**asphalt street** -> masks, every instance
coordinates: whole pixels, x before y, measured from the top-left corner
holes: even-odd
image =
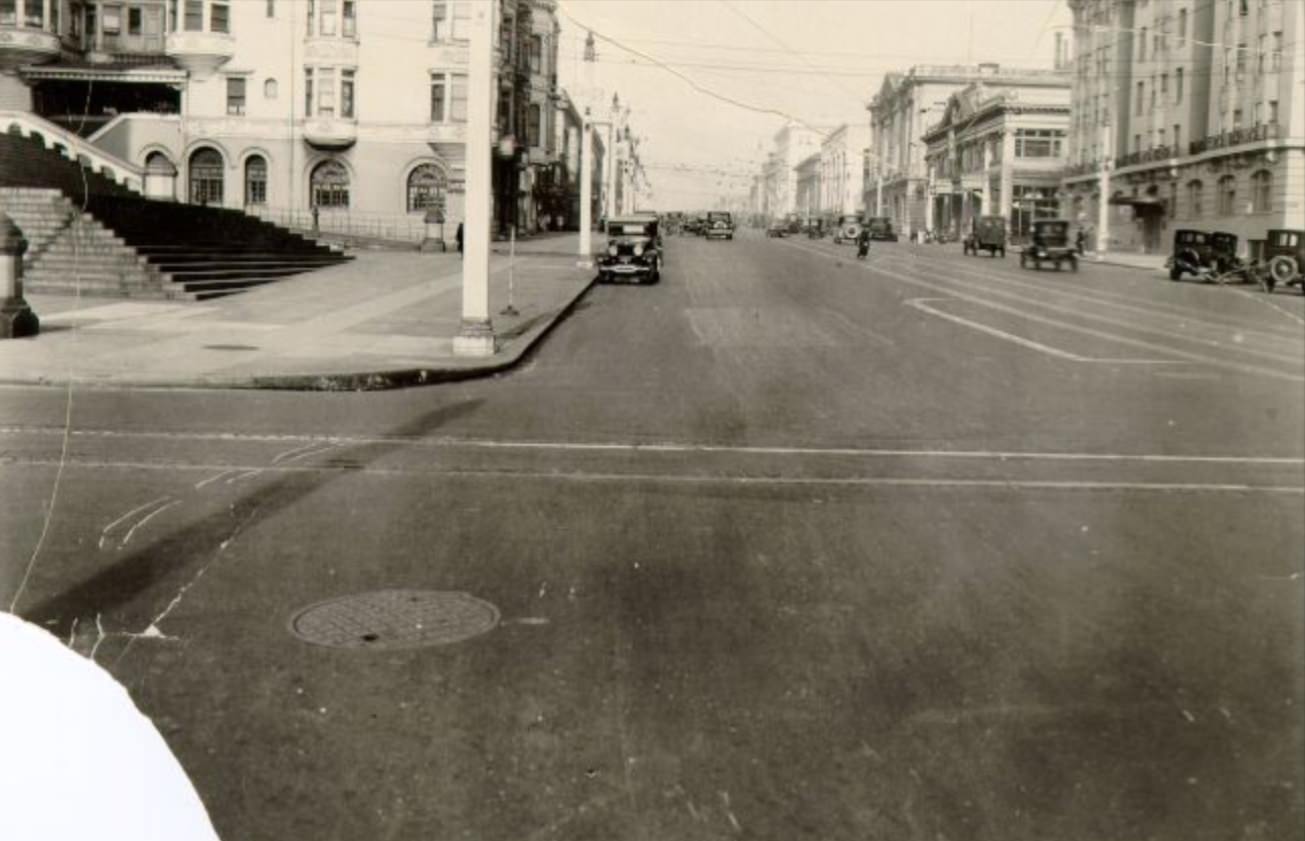
[[[0,395],[0,600],[113,671],[159,728],[194,781],[223,839],[423,839],[1157,839],[1287,839],[1305,831],[1305,298],[1161,279],[1134,270],[1086,265],[1077,273],[1021,270],[1016,258],[965,257],[946,247],[878,243],[864,262],[846,245],[747,234],[730,243],[671,236],[661,285],[595,287],[520,370],[486,380],[393,392],[357,394],[6,388]],[[326,600],[389,591],[465,593],[492,606],[493,621],[443,645],[326,647],[293,634],[301,610]]]

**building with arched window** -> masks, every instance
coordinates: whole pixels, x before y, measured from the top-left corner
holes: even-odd
[[[324,230],[362,220],[372,229],[378,220],[395,221],[384,228],[424,235],[424,210],[439,203],[451,238],[464,209],[468,34],[475,0],[412,0],[366,3],[356,0],[284,0],[274,3],[227,0],[134,0],[123,4],[69,0],[0,0],[0,103],[81,132],[90,144],[144,173],[150,196],[229,207],[299,225],[317,208]],[[557,0],[499,0],[501,19],[492,29],[501,60],[493,65],[498,99],[494,172],[499,226],[534,230],[555,218],[538,210],[552,194],[550,179],[558,162]]]
[[[1299,94],[1305,82],[1305,5],[1296,0],[1132,2],[1128,0],[1069,0],[1075,23],[1072,108],[1068,163],[1061,190],[1067,200],[1096,193],[1103,167],[1109,167],[1111,184],[1110,248],[1123,251],[1169,251],[1175,228],[1235,233],[1246,256],[1270,228],[1305,228],[1305,102]],[[1098,207],[1089,201],[1088,221],[1095,226]]]

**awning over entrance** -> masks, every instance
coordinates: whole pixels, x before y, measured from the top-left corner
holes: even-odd
[[[186,71],[167,65],[148,66],[116,64],[55,64],[57,65],[29,66],[21,68],[20,73],[26,80],[92,81],[97,82],[183,84],[186,80]]]

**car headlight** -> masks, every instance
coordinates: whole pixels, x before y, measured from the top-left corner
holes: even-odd
[[[633,253],[635,257],[642,256],[644,249],[643,244],[636,244],[633,249]]]
[[[607,252],[609,255],[614,257],[618,255],[618,249],[616,245],[610,245]]]

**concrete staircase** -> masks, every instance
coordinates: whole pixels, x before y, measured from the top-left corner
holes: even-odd
[[[30,292],[175,299],[196,297],[172,285],[169,277],[158,270],[89,214],[81,213],[58,190],[0,187],[0,206],[22,230],[30,246],[24,257],[24,289]]]
[[[74,213],[71,205],[58,190],[0,187],[0,210],[6,213],[21,230],[29,243],[23,259],[25,269],[29,269],[55,236],[62,231],[71,223]]]
[[[28,237],[30,258],[25,260],[25,285],[32,292],[75,292],[132,297],[205,299],[232,294],[288,276],[308,272],[353,258],[239,211],[147,199],[45,146],[40,138],[7,133],[0,135],[0,203]]]

